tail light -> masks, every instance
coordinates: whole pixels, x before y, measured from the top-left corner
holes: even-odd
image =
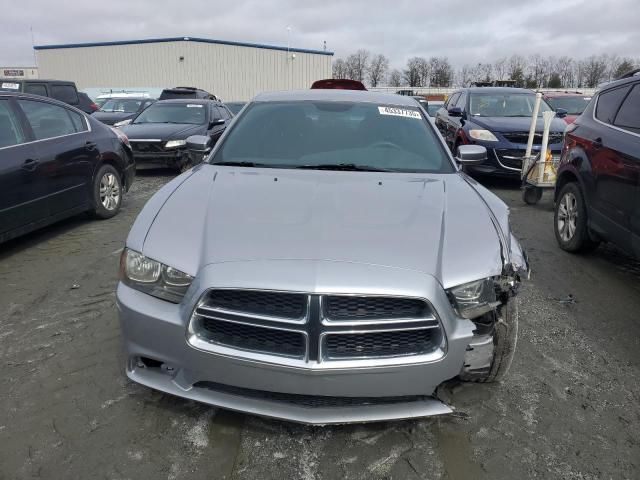
[[[130,148],[130,143],[128,138],[126,134],[120,130],[116,128],[111,128],[112,130],[117,136],[123,144]]]
[[[96,104],[92,102],[91,104],[90,102],[89,108],[94,112],[98,111],[99,110],[99,106]]]

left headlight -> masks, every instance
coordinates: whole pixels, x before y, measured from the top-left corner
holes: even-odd
[[[123,283],[135,289],[164,300],[174,303],[179,303],[183,298],[193,279],[190,275],[151,259],[131,249],[125,248],[121,256],[120,269],[120,277]]]
[[[496,308],[500,303],[497,299],[496,294],[495,281],[491,278],[486,278],[480,280],[474,281],[451,288],[447,292],[453,306],[461,317],[468,319],[472,319],[480,316]]]
[[[496,137],[491,131],[483,129],[470,129],[469,132],[469,136],[474,139],[478,140],[485,141],[497,142],[498,140]]]
[[[170,141],[169,141],[165,144],[165,148],[175,148],[183,146],[187,145],[186,144],[186,140],[172,140]]]

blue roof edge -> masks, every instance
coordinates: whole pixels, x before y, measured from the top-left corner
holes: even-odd
[[[297,48],[290,48],[265,44],[256,44],[252,43],[193,37],[184,36],[184,37],[155,38],[135,40],[112,41],[68,44],[40,45],[32,47],[36,50],[75,48],[107,46],[130,45],[168,42],[187,41],[216,44],[257,48],[302,53],[306,53],[333,56],[334,52],[328,51]]]

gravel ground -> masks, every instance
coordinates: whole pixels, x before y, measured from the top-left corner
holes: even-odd
[[[521,295],[520,341],[510,376],[502,385],[470,385],[451,383],[442,392],[456,408],[455,415],[421,420],[319,428],[308,427],[232,413],[172,397],[129,383],[124,374],[114,293],[119,252],[134,217],[154,191],[171,178],[169,172],[153,171],[140,174],[119,216],[109,221],[93,221],[78,217],[0,246],[0,363],[5,371],[0,380],[0,479],[50,478],[55,479],[450,479],[640,479],[640,264],[609,246],[587,257],[573,256],[559,250],[552,235],[552,202],[548,193],[537,207],[523,206],[517,186],[496,182],[489,186],[512,207],[512,225],[530,254],[534,274]]]

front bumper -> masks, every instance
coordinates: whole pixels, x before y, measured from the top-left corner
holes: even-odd
[[[343,278],[342,289],[351,293],[376,294],[396,294],[400,289],[404,294],[428,298],[438,313],[446,336],[446,344],[439,354],[424,362],[394,359],[388,362],[373,361],[368,365],[361,362],[332,364],[311,362],[303,366],[258,359],[242,352],[212,352],[195,348],[188,342],[188,323],[197,301],[208,288],[266,288],[259,275],[266,269],[250,267],[253,262],[246,262],[245,269],[232,268],[227,264],[205,267],[181,304],[174,305],[119,284],[117,291],[117,302],[127,357],[127,374],[130,379],[157,390],[224,408],[304,423],[321,424],[378,421],[449,413],[451,409],[432,397],[439,384],[456,376],[462,370],[466,350],[473,336],[474,323],[455,317],[443,290],[433,277],[413,272],[392,272],[381,278],[378,266],[350,265],[349,270],[359,270],[358,274],[344,277],[339,265],[329,265],[329,278]],[[362,278],[363,274],[381,281],[376,287],[358,290],[344,282],[344,278]],[[317,282],[316,289],[300,284],[303,291],[323,292],[322,282]],[[252,278],[252,285],[247,285],[246,278]],[[233,285],[233,279],[243,285]]]
[[[476,144],[487,147],[487,159],[484,163],[465,166],[465,168],[469,173],[506,177],[521,178],[522,160],[526,152],[526,145],[518,144],[501,144],[498,146],[488,143],[476,142]],[[554,156],[559,156],[561,152],[561,144],[549,145],[549,148]],[[534,145],[532,155],[539,153],[540,145]]]

